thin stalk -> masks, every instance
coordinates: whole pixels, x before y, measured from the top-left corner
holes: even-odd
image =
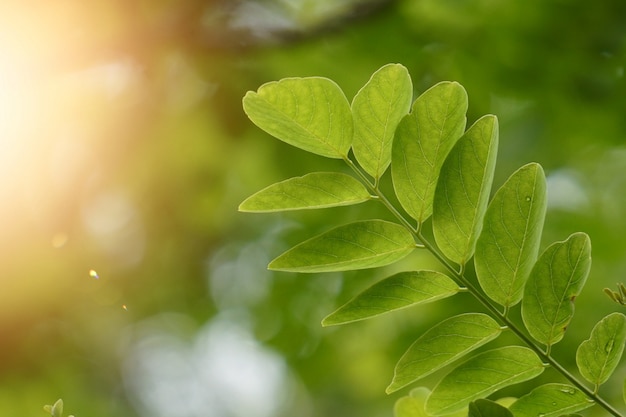
[[[419,232],[419,227],[415,228],[391,203],[378,187],[377,184],[372,184],[367,177],[348,157],[344,160],[383,204],[389,210],[412,235],[418,245],[427,249],[450,273],[458,285],[465,288],[470,293],[492,314],[505,326],[513,332],[518,338],[538,355],[542,361],[553,368],[591,399],[614,417],[623,417],[623,415],[604,399],[598,395],[597,386],[593,391],[580,381],[551,356],[549,348],[545,351],[514,323],[507,317],[508,307],[502,312],[480,291],[464,276],[464,265],[457,270],[444,255]]]

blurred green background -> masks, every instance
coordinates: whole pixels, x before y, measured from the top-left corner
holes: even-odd
[[[521,2],[485,0],[193,0],[25,1],[0,4],[0,416],[43,416],[42,406],[63,397],[68,412],[80,417],[234,417],[391,416],[394,401],[409,390],[388,396],[384,392],[398,358],[422,331],[451,313],[477,307],[467,295],[340,328],[321,328],[320,319],[363,288],[394,271],[437,265],[421,253],[385,270],[306,275],[267,272],[267,262],[293,244],[329,227],[359,218],[386,216],[376,204],[265,216],[237,213],[237,205],[248,195],[279,180],[317,170],[343,170],[341,163],[301,152],[266,135],[247,120],[240,106],[244,92],[281,77],[318,75],[333,78],[351,99],[374,71],[390,61],[405,64],[412,76],[416,95],[440,80],[458,80],[469,93],[468,126],[486,112],[498,115],[501,129],[496,186],[522,164],[535,160],[545,167],[549,185],[549,209],[542,246],[584,230],[593,238],[594,263],[587,287],[577,301],[577,314],[564,340],[552,351],[574,370],[575,348],[604,314],[620,308],[601,292],[626,278],[626,78],[626,1],[532,0]],[[619,405],[625,372],[624,365],[600,392]],[[535,382],[506,390],[501,395],[518,395]],[[597,408],[585,415],[604,415]]]

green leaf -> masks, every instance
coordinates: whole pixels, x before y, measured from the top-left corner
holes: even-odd
[[[411,106],[413,91],[411,79],[406,68],[399,64],[388,64],[379,69],[356,95],[352,103],[352,112],[354,120],[354,132],[353,151],[357,160],[367,173],[377,179],[381,177],[391,162],[391,152],[392,142],[395,130],[401,118],[409,112]]]
[[[341,159],[346,157],[351,145],[353,136],[353,123],[350,105],[340,87],[330,79],[319,77],[309,77],[307,78],[286,78],[276,82],[270,82],[261,86],[257,92],[249,91],[243,98],[244,111],[253,123],[266,132],[285,142],[302,149],[322,156]]]
[[[401,358],[396,366],[393,380],[387,389],[387,393],[391,393],[432,373],[460,358],[477,348],[496,338],[501,332],[500,326],[490,317],[484,314],[476,313],[468,313],[449,318],[431,328],[416,340]]]
[[[489,400],[483,399],[479,399],[469,404],[469,410],[468,417],[513,417],[513,413],[505,407],[495,402]]]
[[[591,332],[590,338],[582,342],[578,348],[576,354],[576,362],[581,375],[590,382],[598,386],[606,382],[616,368],[621,358],[624,348],[624,344],[626,340],[626,316],[620,313],[611,313],[595,325]]]
[[[466,125],[466,114],[468,103],[466,90],[457,82],[441,82],[420,95],[413,104],[412,111],[402,119],[397,127],[393,144],[391,168],[394,188],[399,201],[409,215],[421,223],[431,215],[435,189],[442,164],[453,146],[463,133]]]
[[[366,188],[357,180],[351,176],[345,174],[328,172],[321,172],[317,173],[311,173],[301,177],[292,178],[269,186],[246,199],[239,207],[239,211],[248,212],[268,212],[290,210],[322,208],[355,204],[370,200],[370,195]]]
[[[491,299],[506,307],[513,306],[521,300],[524,286],[537,257],[546,210],[546,184],[544,172],[540,165],[532,163],[519,168],[495,194],[486,212],[482,231],[477,241],[474,261],[477,277],[482,288]]]
[[[476,241],[481,230],[484,216],[488,204],[496,162],[498,143],[498,122],[495,116],[489,115],[483,117],[470,127],[453,148],[442,166],[434,197],[433,210],[433,233],[438,246],[447,257],[458,264],[463,265],[470,259],[474,252]]]
[[[410,395],[399,398],[396,402],[394,408],[394,417],[430,417],[424,409],[426,400],[431,391],[424,387],[419,387],[411,390]],[[447,417],[467,417],[467,413],[463,409],[462,411],[448,415]]]
[[[341,226],[299,244],[273,260],[268,266],[271,270],[309,273],[352,270],[377,267],[393,263],[406,256],[416,247],[411,233],[398,224],[381,220],[369,220],[356,222]]]
[[[484,352],[477,355],[463,363],[446,375],[433,390],[426,403],[426,411],[433,415],[441,415],[451,413],[461,409],[474,400],[486,397],[504,387],[534,378],[543,372],[544,367],[538,356],[530,349],[517,346],[510,346]]]
[[[527,395],[523,396],[511,405],[510,409],[516,417],[534,417],[538,416],[547,417],[557,417],[567,413],[573,413],[593,406],[594,402],[589,399],[583,392],[572,386],[563,384],[551,383],[537,387]]]
[[[412,390],[409,396],[402,397],[397,400],[394,406],[394,417],[429,417],[424,410],[424,406],[426,399],[431,392],[425,387],[419,387]]]
[[[48,405],[44,406],[44,411],[48,412],[53,417],[62,417],[63,415],[63,401],[62,399],[58,399],[52,406]]]
[[[524,290],[524,296],[522,300],[522,317],[525,325],[531,335],[538,341],[549,346],[561,340],[574,314],[574,299],[581,291],[585,283],[591,267],[591,243],[589,237],[583,233],[575,233],[566,240],[561,242],[557,242],[548,247],[541,255],[534,266]]]
[[[322,320],[322,326],[328,326],[348,323],[369,318],[395,310],[431,302],[454,295],[459,291],[459,286],[444,274],[433,271],[409,271],[399,273],[380,281],[358,295],[350,301]]]

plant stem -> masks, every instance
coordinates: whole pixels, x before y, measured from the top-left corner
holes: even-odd
[[[462,275],[460,275],[444,256],[429,242],[421,235],[421,234],[416,236],[421,243],[448,269],[458,283],[466,287],[471,294],[498,319],[541,358],[542,361],[546,362],[560,373],[576,387],[584,393],[595,402],[615,417],[622,417],[622,414],[611,405],[598,395],[597,391],[591,390],[574,376],[549,354],[543,351],[532,339],[507,317],[506,313],[501,313],[496,306],[491,303],[487,297]]]
[[[618,417],[623,417],[621,413],[605,400],[598,395],[597,388],[591,390],[551,356],[549,348],[545,351],[514,323],[507,317],[508,307],[502,312],[478,289],[464,276],[464,264],[458,271],[443,254],[420,233],[419,226],[415,227],[399,212],[378,187],[378,181],[373,185],[366,175],[347,157],[343,159],[391,213],[413,236],[417,244],[427,249],[450,273],[458,285],[465,288],[470,293],[494,316],[505,326],[511,330],[517,337],[539,356],[542,361],[552,367],[586,395],[613,416]]]

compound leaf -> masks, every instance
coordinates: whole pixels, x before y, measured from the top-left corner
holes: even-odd
[[[450,150],[463,133],[466,125],[466,114],[468,103],[466,90],[457,82],[441,82],[432,87],[417,98],[412,107],[412,112],[404,117],[398,125],[393,143],[391,168],[394,188],[399,201],[408,214],[421,224],[425,220],[432,214],[433,198],[441,167]]]
[[[291,145],[322,156],[341,159],[346,157],[351,145],[353,136],[353,123],[350,105],[341,89],[335,82],[323,77],[310,77],[306,78],[287,78],[262,85],[257,92],[249,91],[243,98],[244,111],[253,123],[266,132]]]
[[[496,116],[488,115],[480,119],[470,127],[453,148],[442,166],[434,197],[433,210],[433,230],[435,239],[439,248],[451,260],[462,265],[473,255],[477,238],[482,227],[483,218],[487,207],[495,168],[498,143],[498,125]]]
[[[469,404],[469,410],[468,417],[513,417],[513,413],[505,407],[495,402],[485,399],[479,399],[474,401]]]
[[[370,195],[365,186],[353,177],[345,174],[329,172],[319,172],[305,175],[301,177],[295,177],[269,186],[251,196],[239,205],[239,210],[245,212],[269,212],[289,210],[324,208],[328,207],[349,205],[363,202],[370,199]]]
[[[409,112],[411,104],[413,91],[411,79],[406,68],[399,64],[387,64],[374,73],[370,79],[354,98],[352,104],[352,112],[354,120],[354,130],[353,151],[357,160],[366,172],[376,179],[380,178],[391,162],[391,152],[392,142],[395,130],[401,118]]]
[[[626,339],[626,317],[621,313],[611,313],[595,325],[591,332],[590,338],[582,342],[578,348],[576,354],[576,362],[581,375],[590,382],[598,386],[607,381],[617,366],[621,358],[623,352]]]
[[[539,357],[530,349],[518,346],[509,346],[480,353],[460,365],[449,373],[438,383],[427,400],[426,405],[426,411],[433,415],[441,415],[451,413],[463,408],[470,402],[487,396],[507,386],[534,378],[543,372],[544,367]]]
[[[544,172],[540,165],[532,163],[522,167],[512,174],[502,187],[495,194],[486,212],[482,231],[477,240],[474,261],[478,280],[485,293],[494,301],[506,307],[517,304],[522,298],[524,286],[537,257],[546,209],[546,184]]]
[[[322,322],[322,326],[338,325],[365,319],[395,310],[411,306],[435,301],[456,294],[459,290],[459,286],[444,274],[433,271],[409,271],[399,273],[380,281],[358,295],[339,309],[328,316]]]
[[[538,341],[546,345],[551,345],[561,340],[574,313],[574,307],[573,300],[581,291],[585,283],[591,267],[591,243],[589,237],[583,233],[575,233],[566,240],[561,242],[557,242],[548,247],[541,255],[534,266],[525,287],[522,302],[522,317],[525,325],[531,335]]]
[[[409,384],[438,370],[497,337],[501,332],[500,326],[490,317],[484,314],[476,313],[468,313],[449,318],[431,328],[415,341],[401,358],[396,366],[393,380],[386,391],[390,393],[402,388]]]
[[[556,417],[561,416],[567,413],[573,413],[593,406],[594,402],[589,399],[583,392],[572,386],[564,384],[551,383],[537,387],[528,394],[523,396],[510,406],[510,409],[516,417],[534,417],[538,416],[549,417]]]
[[[393,263],[409,254],[415,247],[415,243],[411,234],[403,227],[395,223],[379,220],[369,220],[356,222],[337,227],[329,231],[301,243],[274,259],[268,266],[271,270],[310,273],[352,270],[377,267]]]

